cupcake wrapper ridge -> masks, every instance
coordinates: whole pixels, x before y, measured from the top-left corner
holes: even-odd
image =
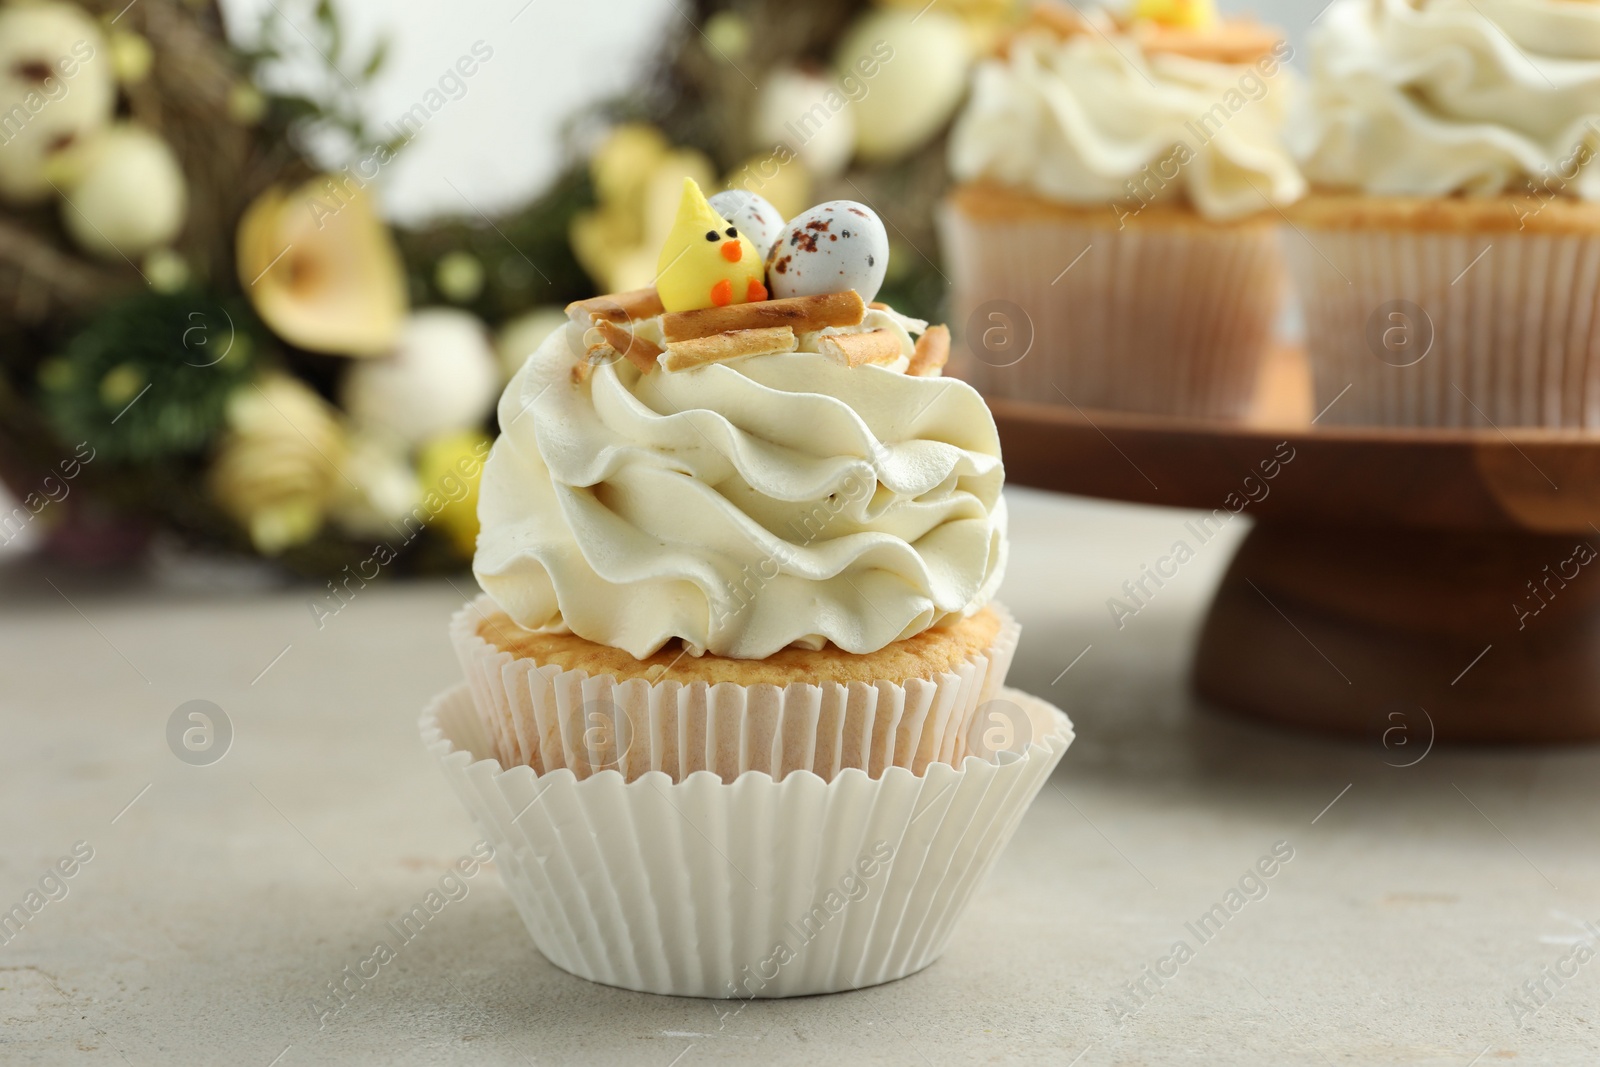
[[[1448,232],[1377,228],[1321,229],[1308,225],[1285,245],[1304,307],[1318,411],[1328,406],[1324,422],[1416,427],[1594,429],[1600,426],[1600,235],[1592,233]]]
[[[932,762],[954,765],[985,742],[973,732],[993,726],[982,712],[1003,687],[1021,629],[1001,606],[1002,630],[984,655],[972,656],[954,670],[923,680],[753,686],[634,679],[622,681],[513,656],[480,637],[476,627],[495,607],[484,595],[451,618],[451,637],[493,747],[489,753],[504,766],[528,765],[541,774],[568,768],[579,781],[605,769],[616,769],[630,782],[657,770],[676,782],[705,769],[729,783],[751,769],[782,779],[796,770],[807,770],[828,782],[846,767],[863,768],[872,779],[897,766],[921,775]]]
[[[952,283],[951,324],[959,339],[949,369],[990,397],[1193,417],[1234,418],[1248,413],[1270,345],[1283,293],[1281,252],[1273,226],[1255,223],[1227,226],[1138,224],[1120,230],[1111,225],[1033,214],[1012,218],[972,217],[949,201],[940,208],[939,223]],[[1026,354],[981,340],[994,326],[1009,331],[1015,345],[1032,338]]]
[[[783,778],[747,771],[728,784],[705,770],[676,783],[656,769],[630,782],[614,771],[581,778],[565,767],[540,776],[528,765],[505,769],[492,757],[498,742],[463,685],[437,697],[421,719],[422,738],[495,852],[505,884],[538,949],[555,965],[591,981],[652,993],[720,998],[782,997],[860,988],[913,974],[939,957],[963,909],[1073,738],[1066,715],[1037,699],[1007,689],[1002,696],[1028,718],[1027,736],[988,760],[969,755],[958,767],[934,762],[923,776],[892,766],[876,779],[852,767],[827,782],[804,770]]]

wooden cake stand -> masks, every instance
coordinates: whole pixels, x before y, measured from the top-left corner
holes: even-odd
[[[1228,423],[1077,409],[1069,405],[990,400],[1003,442],[1008,481],[1054,491],[1181,508],[1230,510],[1264,481],[1266,494],[1242,509],[1256,521],[1226,574],[1205,621],[1194,664],[1194,682],[1202,697],[1242,715],[1300,727],[1376,738],[1403,722],[1421,751],[1423,711],[1439,741],[1572,743],[1600,736],[1600,434],[1522,430],[1412,430],[1312,425],[1301,353],[1286,352],[1269,369],[1258,411],[1246,422]],[[1277,459],[1283,441],[1294,456],[1264,480],[1262,462]]]

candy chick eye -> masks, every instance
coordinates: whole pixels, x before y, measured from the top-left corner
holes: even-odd
[[[706,233],[705,237],[708,242],[714,242],[719,240],[718,234],[714,229]]]
[[[736,228],[731,226],[725,231],[728,238],[732,239],[737,238],[738,234]]]

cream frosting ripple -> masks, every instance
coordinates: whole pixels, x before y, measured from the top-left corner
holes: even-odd
[[[1459,192],[1483,196],[1526,190],[1531,179],[1550,192],[1592,200],[1600,199],[1600,171],[1588,165],[1600,147],[1600,4],[1559,0],[1432,0],[1419,7],[1405,0],[1334,0],[1313,36],[1313,87],[1305,120],[1295,124],[1295,146],[1309,178],[1324,186],[1358,189],[1372,195],[1441,196]]]
[[[1004,568],[1006,520],[998,435],[987,407],[973,388],[955,379],[909,376],[894,368],[844,365],[816,352],[816,335],[801,335],[800,351],[644,375],[623,359],[597,368],[586,382],[572,381],[573,343],[570,325],[547,339],[509,384],[498,407],[502,431],[485,466],[480,493],[481,532],[473,570],[482,586],[514,620],[533,630],[565,630],[644,658],[676,637],[692,653],[759,659],[791,645],[866,653],[979,609],[991,599]],[[911,321],[875,312],[878,326]]]
[[[1287,46],[1254,64],[1226,64],[1173,55],[1144,55],[1139,42],[1109,26],[1062,40],[1042,31],[1022,34],[1012,44],[1008,59],[987,61],[976,70],[970,100],[952,130],[949,152],[952,173],[960,181],[990,180],[1073,205],[1114,207],[1125,202],[1184,198],[1205,218],[1234,220],[1295,201],[1305,192],[1304,181],[1283,140],[1282,127],[1296,89],[1296,77],[1283,66]]]

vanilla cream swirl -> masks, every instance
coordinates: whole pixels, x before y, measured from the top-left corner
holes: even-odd
[[[587,382],[573,382],[573,326],[548,338],[509,384],[497,409],[502,432],[485,466],[480,493],[481,531],[473,570],[482,586],[517,623],[534,630],[562,630],[645,657],[676,637],[692,653],[759,659],[791,645],[866,653],[978,610],[990,599],[1001,578],[1006,553],[1003,472],[994,420],[977,392],[957,379],[908,376],[891,367],[848,367],[816,352],[817,334],[801,334],[800,351],[644,375],[623,359],[596,369]],[[910,354],[902,317],[874,310],[861,328],[894,328]],[[639,335],[659,339],[659,322],[639,324]]]
[[[1459,192],[1481,195],[1526,191],[1530,179],[1553,191],[1587,200],[1600,199],[1600,174],[1587,165],[1600,145],[1600,4],[1567,0],[1337,0],[1320,21],[1313,39],[1313,87],[1310,113],[1294,142],[1310,178],[1319,185],[1358,189],[1372,195],[1441,196]]]
[[[951,134],[950,161],[953,174],[961,181],[988,179],[1067,203],[1089,206],[1176,199],[1183,195],[1200,214],[1220,221],[1255,214],[1300,198],[1305,183],[1282,141],[1281,129],[1295,83],[1282,63],[1287,47],[1255,64],[1231,65],[1174,55],[1144,55],[1139,44],[1107,23],[1097,32],[1078,33],[1064,40],[1040,31],[1025,33],[1013,41],[1006,61],[990,60],[976,71],[971,98]]]

